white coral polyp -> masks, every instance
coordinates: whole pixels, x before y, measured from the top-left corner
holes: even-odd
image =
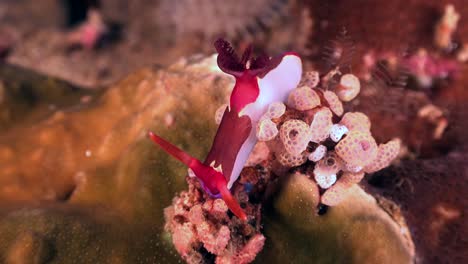
[[[308,159],[311,161],[316,162],[320,160],[325,156],[327,152],[327,148],[323,145],[319,145],[313,152],[309,154]]]
[[[315,174],[315,177],[314,177],[318,185],[323,189],[327,189],[331,187],[336,181],[337,177],[336,174],[328,174],[330,175],[322,174]]]
[[[286,107],[284,103],[280,102],[274,102],[268,106],[268,109],[265,115],[265,117],[272,119],[280,118],[286,111]]]
[[[260,141],[269,141],[276,137],[278,134],[278,130],[275,123],[269,119],[261,119],[257,125],[256,132],[257,139]]]
[[[330,139],[336,142],[340,141],[345,134],[349,131],[347,127],[343,125],[339,124],[335,124],[331,127],[330,132]]]
[[[314,177],[317,183],[321,188],[326,189],[333,185],[336,181],[337,176],[335,175],[342,169],[342,160],[333,152],[328,152],[325,157],[316,163],[313,173],[314,173]]]

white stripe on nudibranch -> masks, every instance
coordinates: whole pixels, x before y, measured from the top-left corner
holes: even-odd
[[[240,116],[245,115],[249,116],[251,120],[253,128],[249,136],[240,149],[236,157],[231,176],[229,177],[228,188],[231,188],[233,184],[238,178],[249,156],[257,142],[256,132],[255,129],[259,120],[266,111],[271,103],[278,102],[286,102],[289,94],[292,90],[296,88],[300,81],[302,74],[302,61],[297,55],[289,54],[283,57],[279,65],[268,73],[262,78],[257,78],[260,92],[256,101],[245,106],[239,113]]]

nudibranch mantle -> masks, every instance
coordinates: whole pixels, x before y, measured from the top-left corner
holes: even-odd
[[[254,128],[270,104],[276,102],[285,102],[289,94],[299,83],[302,73],[302,63],[300,57],[293,53],[287,53],[281,56],[272,58],[264,55],[251,59],[252,47],[246,49],[241,59],[238,58],[230,44],[224,40],[220,39],[215,42],[215,47],[218,52],[217,62],[220,69],[236,78],[236,83],[230,96],[230,104],[225,110],[210,151],[203,163],[151,132],[149,134],[150,138],[167,152],[188,166],[201,183],[205,191],[212,196],[222,198],[233,213],[242,220],[247,220],[247,216],[229,191],[233,184],[238,178],[247,160],[257,141]]]
[[[239,112],[239,116],[248,116],[252,123],[252,127],[256,127],[257,123],[267,110],[268,106],[275,102],[286,102],[289,94],[297,86],[300,81],[302,73],[302,65],[301,60],[296,54],[285,54],[282,58],[278,66],[270,71],[262,78],[256,77],[259,89],[259,93],[255,101],[248,104]],[[243,167],[247,160],[257,141],[255,130],[251,130],[249,136],[242,146],[237,156],[232,173],[229,177],[228,188],[231,188],[233,183],[237,180]]]

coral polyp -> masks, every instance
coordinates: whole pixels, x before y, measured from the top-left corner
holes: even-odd
[[[282,118],[274,120],[276,127],[279,131],[278,135],[267,142],[274,159],[281,167],[288,168],[302,166],[308,167],[309,175],[322,190],[321,203],[330,206],[334,206],[338,204],[347,196],[349,188],[353,185],[359,183],[366,173],[373,173],[386,167],[397,157],[400,147],[400,139],[394,139],[385,144],[378,145],[370,131],[371,125],[369,118],[362,112],[350,112],[344,113],[343,103],[354,99],[360,91],[360,80],[352,74],[343,74],[334,69],[332,75],[342,81],[333,86],[333,82],[329,82],[330,72],[317,81],[316,77],[320,75],[316,72],[309,72],[305,74],[299,87],[293,90],[288,97],[288,107]],[[269,123],[270,130],[275,130]]]

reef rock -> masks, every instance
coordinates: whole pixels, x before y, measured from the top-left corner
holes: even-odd
[[[414,257],[414,248],[407,227],[402,223],[398,223],[378,205],[375,198],[365,192],[357,185],[353,185],[351,194],[340,204],[322,211],[316,209],[319,202],[317,185],[305,175],[298,173],[294,173],[282,184],[270,207],[265,210],[264,221],[264,232],[266,239],[264,250],[257,257],[257,263],[413,263]]]
[[[3,120],[4,128],[0,133],[0,262],[17,263],[28,256],[35,259],[48,259],[58,263],[70,263],[78,259],[84,262],[99,262],[106,259],[114,263],[153,263],[157,261],[172,263],[179,261],[179,257],[172,248],[169,237],[163,233],[164,219],[164,208],[170,204],[173,196],[185,186],[186,169],[157,150],[146,137],[146,131],[151,129],[189,150],[195,156],[205,156],[217,125],[212,119],[216,109],[228,93],[228,88],[232,86],[232,80],[226,77],[221,78],[218,72],[210,68],[212,64],[196,59],[183,60],[166,69],[148,68],[136,72],[102,93],[81,92],[73,88],[61,90],[55,81],[16,69],[1,75],[4,91],[10,92],[14,87],[31,87],[26,90],[35,98],[34,102],[22,105],[20,116]],[[4,113],[16,113],[18,104],[25,96],[19,88],[18,93],[5,96],[0,108]],[[47,95],[63,92],[51,100]],[[57,105],[65,99],[69,98],[67,105]],[[16,77],[19,70],[25,79]],[[32,245],[22,245],[23,240]]]
[[[185,178],[187,171],[184,166],[153,146],[146,136],[147,130],[152,130],[198,158],[206,156],[216,128],[214,117],[217,108],[227,99],[234,80],[219,72],[215,66],[214,58],[194,58],[183,60],[167,68],[147,68],[134,73],[103,92],[83,92],[75,88],[60,88],[46,78],[31,82],[32,103],[23,104],[20,112],[16,112],[18,98],[26,97],[24,93],[8,94],[0,104],[0,113],[15,113],[17,117],[0,119],[3,129],[0,133],[0,263],[41,263],[50,261],[54,263],[73,263],[78,259],[84,263],[98,263],[105,260],[111,263],[179,263],[181,259],[172,244],[171,235],[165,232],[164,208],[168,207],[176,194],[187,188]],[[319,216],[316,210],[319,199],[319,192],[314,181],[301,174],[279,177],[280,188],[263,207],[263,235],[255,235],[246,247],[245,261],[250,262],[253,258],[247,249],[264,247],[254,261],[261,263],[306,263],[310,262],[329,263],[407,263],[413,260],[412,244],[404,226],[399,226],[376,202],[374,198],[355,185],[346,200]],[[12,74],[2,74],[0,91],[10,91]],[[45,100],[52,91],[60,92],[57,97]],[[203,263],[209,263],[214,259],[199,259]]]

